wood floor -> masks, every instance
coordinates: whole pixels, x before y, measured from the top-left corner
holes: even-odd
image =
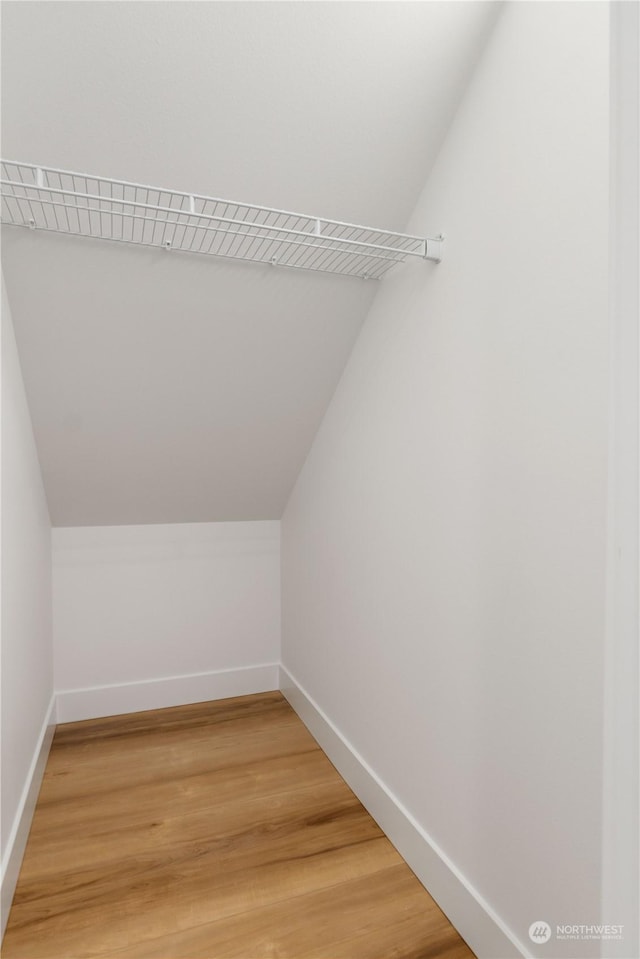
[[[279,692],[58,726],[53,743],[2,950],[3,959],[75,959],[137,957],[152,959],[411,959],[468,959],[473,955],[328,760]]]

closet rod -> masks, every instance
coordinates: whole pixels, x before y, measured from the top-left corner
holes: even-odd
[[[419,237],[319,217],[108,178],[8,160],[2,160],[0,182],[2,188],[1,221],[6,224],[101,239],[312,270],[377,279],[409,256],[440,262],[443,237]]]

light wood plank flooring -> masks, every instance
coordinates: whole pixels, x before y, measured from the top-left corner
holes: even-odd
[[[3,959],[133,959],[303,959],[469,959],[474,956],[337,772],[279,692],[63,725],[56,730],[2,950]]]

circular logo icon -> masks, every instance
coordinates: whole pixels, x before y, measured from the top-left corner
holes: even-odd
[[[535,943],[541,944],[546,942],[550,939],[552,934],[550,925],[544,921],[536,921],[531,924],[529,928],[529,938]]]

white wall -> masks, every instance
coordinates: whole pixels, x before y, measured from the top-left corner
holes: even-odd
[[[35,797],[29,795],[29,787],[37,778],[36,769],[51,716],[53,686],[51,608],[51,542],[49,517],[22,379],[9,304],[2,278],[2,404],[1,431],[2,481],[1,666],[1,766],[2,929],[7,916],[7,906],[11,899],[30,819],[27,807]]]
[[[585,958],[598,950],[591,942],[557,942],[537,947],[527,937],[531,922],[596,924],[600,917],[602,729],[602,665],[605,616],[605,528],[607,441],[608,5],[506,3],[408,228],[448,236],[442,265],[407,265],[384,281],[283,517],[283,661],[286,668],[475,891],[530,953]]]
[[[110,527],[59,528],[53,529],[55,686],[58,694],[58,720],[64,721],[253,692],[277,687],[280,635],[279,522],[241,522]]]
[[[604,921],[616,915],[628,917],[624,944],[607,952],[607,959],[640,955],[640,696],[640,611],[639,607],[640,571],[640,340],[638,318],[640,314],[640,11],[638,3],[613,3],[611,25],[611,254],[610,292],[611,312],[611,411],[609,477],[608,566],[608,624],[605,662],[603,902]]]

